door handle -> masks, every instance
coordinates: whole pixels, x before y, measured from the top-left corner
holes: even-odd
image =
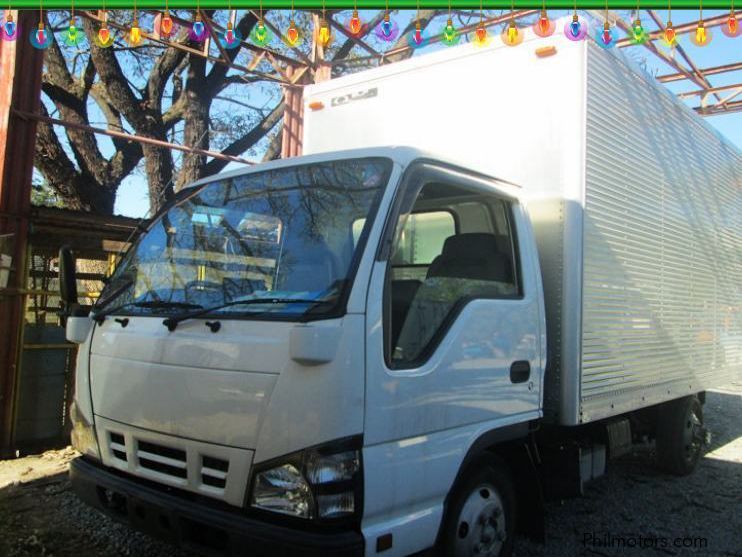
[[[528,381],[530,374],[530,362],[523,360],[525,361],[517,361],[513,362],[510,368],[510,378],[512,383],[522,383]]]

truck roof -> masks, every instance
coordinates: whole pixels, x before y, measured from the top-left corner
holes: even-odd
[[[408,146],[382,146],[335,151],[275,160],[209,176],[187,185],[187,189],[199,186],[214,181],[236,177],[264,171],[331,160],[377,157],[389,158],[395,163],[401,166],[406,166],[414,160],[433,160],[449,166],[468,170],[466,164],[449,157],[426,150]],[[483,177],[498,181],[506,188],[519,188],[519,186],[495,176],[479,173]]]

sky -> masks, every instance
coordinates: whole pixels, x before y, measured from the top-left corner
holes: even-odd
[[[701,48],[692,44],[687,34],[680,37],[680,43],[699,68],[704,68],[742,61],[742,36],[732,39],[722,35],[720,28],[711,28],[712,39],[709,45]],[[140,172],[128,177],[120,186],[115,207],[115,213],[133,217],[145,217],[149,208],[145,178]],[[717,130],[742,151],[742,112],[739,113],[706,117],[705,121]],[[652,75],[662,75],[676,72],[642,47],[630,47],[623,50],[625,54],[641,65]],[[741,71],[725,75],[709,76],[712,87],[740,83]],[[673,10],[672,19],[675,26],[694,21],[698,18],[698,12],[694,10]],[[677,93],[692,91],[698,88],[687,80],[666,84],[672,92]],[[393,17],[400,27],[404,27],[414,15],[414,10],[400,12]],[[560,10],[549,11],[550,18],[555,19],[566,16],[568,12]],[[708,10],[703,13],[707,18],[725,13],[721,11]],[[685,102],[692,106],[697,105],[700,97],[692,97]],[[426,50],[430,51],[441,46],[418,50],[415,55],[424,56]],[[649,30],[656,28],[650,21],[643,21],[644,27]],[[618,12],[627,22],[633,16],[628,12],[624,13]],[[230,164],[225,170],[237,169],[240,165]],[[370,17],[374,12],[362,12],[361,17]],[[677,56],[683,66],[688,66],[683,59]],[[659,16],[666,19],[666,13],[660,11]],[[442,24],[434,23],[432,27],[436,29]],[[672,54],[670,50],[660,46],[668,53]]]

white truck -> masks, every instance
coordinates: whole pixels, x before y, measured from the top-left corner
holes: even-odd
[[[640,437],[656,438],[659,462],[669,473],[691,473],[706,441],[702,408],[705,390],[739,378],[742,370],[742,155],[620,53],[602,50],[594,43],[529,37],[518,47],[464,45],[305,88],[304,156],[210,177],[195,183],[151,225],[125,255],[89,316],[76,307],[73,258],[63,250],[61,261],[68,339],[79,343],[73,439],[82,456],[71,465],[72,484],[82,499],[141,530],[205,551],[253,555],[406,555],[434,548],[449,556],[508,556],[516,530],[538,535],[542,497],[574,494]]]

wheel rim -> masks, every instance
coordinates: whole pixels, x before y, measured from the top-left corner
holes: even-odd
[[[507,533],[504,509],[502,501],[496,489],[490,484],[481,484],[470,493],[463,506],[456,523],[454,557],[497,557],[506,541]]]
[[[692,408],[688,416],[684,433],[684,444],[685,458],[687,462],[692,462],[700,451],[702,447],[704,436],[704,430],[702,420],[697,409]]]

